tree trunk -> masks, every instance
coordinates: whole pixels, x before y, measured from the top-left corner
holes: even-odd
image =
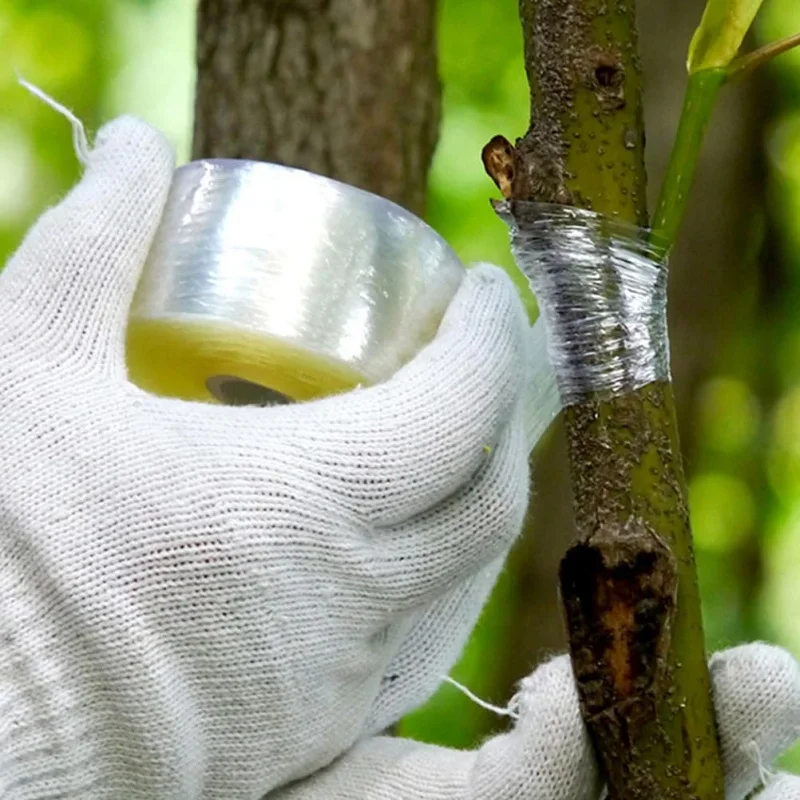
[[[437,140],[441,98],[436,59],[435,0],[200,0],[198,10],[197,51],[198,68],[193,153],[194,158],[245,158],[293,165],[346,182],[391,199],[419,215],[424,214],[427,175]]]

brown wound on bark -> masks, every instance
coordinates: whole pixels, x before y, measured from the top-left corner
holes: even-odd
[[[610,528],[602,528],[587,541],[579,541],[570,547],[561,565],[561,580],[565,610],[573,640],[573,667],[582,690],[582,701],[587,717],[596,723],[602,715],[612,715],[615,726],[625,720],[625,728],[653,720],[657,710],[654,698],[662,684],[670,641],[670,625],[675,605],[677,574],[674,555],[657,535],[637,522],[621,533]]]

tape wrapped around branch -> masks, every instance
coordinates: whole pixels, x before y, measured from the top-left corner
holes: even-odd
[[[628,393],[653,382],[670,380],[669,347],[666,315],[667,295],[667,268],[648,230],[624,224],[594,212],[568,206],[508,200],[498,205],[498,213],[510,225],[512,250],[518,265],[527,277],[538,302],[547,337],[548,355],[557,380],[563,406],[574,405],[599,392],[613,396]]]

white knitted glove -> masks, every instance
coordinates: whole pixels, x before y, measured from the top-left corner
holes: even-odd
[[[4,465],[0,490],[0,798],[22,798],[253,799],[327,765],[365,734],[377,732],[432,693],[459,653],[525,515],[528,483],[527,453],[520,407],[527,325],[513,286],[501,270],[485,265],[470,271],[433,344],[383,385],[312,403],[272,408],[229,408],[154,398],[126,382],[124,332],[129,303],[171,181],[174,158],[161,135],[142,123],[123,117],[100,132],[83,180],[60,205],[43,215],[0,277],[0,419]]]
[[[591,744],[580,716],[577,693],[569,659],[562,655],[539,668],[532,676],[523,681],[516,701],[518,720],[511,732],[492,738],[475,752],[456,751],[401,739],[376,737],[362,741],[334,764],[294,786],[276,792],[270,800],[600,800],[601,785]],[[715,654],[710,664],[726,781],[726,800],[744,800],[755,787],[767,786],[755,796],[760,800],[800,800],[800,777],[772,773],[768,765],[800,736],[800,670],[795,659],[782,649],[755,643]]]

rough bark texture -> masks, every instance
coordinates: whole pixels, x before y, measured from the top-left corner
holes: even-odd
[[[567,204],[588,208],[642,225],[646,223],[646,181],[641,94],[641,69],[638,54],[634,12],[621,0],[520,0],[526,70],[531,93],[531,117],[529,131],[512,146],[501,136],[495,137],[484,150],[484,162],[506,197]]]
[[[598,399],[566,409],[565,418],[574,489],[577,538],[561,564],[561,583],[573,660],[586,718],[596,739],[613,798],[722,798],[722,786],[700,614],[700,602],[690,538],[671,388],[666,383],[654,383],[637,392],[609,400]]]
[[[671,384],[660,382],[617,397],[592,397],[565,410],[564,419],[573,485],[577,538],[561,564],[561,582],[571,652],[585,719],[591,731],[614,798],[721,799],[723,787],[710,695],[697,586]],[[531,90],[530,131],[514,145],[497,136],[484,149],[485,166],[507,198],[521,230],[525,230],[524,208],[514,200],[536,200],[581,206],[635,225],[647,224],[641,73],[636,44],[635,5],[617,0],[520,0],[527,72]]]
[[[420,215],[424,212],[427,174],[436,143],[440,111],[440,89],[436,63],[435,0],[200,0],[198,10],[197,57],[198,70],[193,157],[247,158],[277,162],[314,171],[383,195]]]

